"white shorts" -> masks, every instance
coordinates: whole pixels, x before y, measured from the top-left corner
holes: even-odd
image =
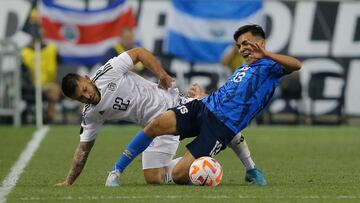
[[[176,153],[179,143],[179,136],[168,135],[164,135],[162,136],[156,137],[145,151],[143,152],[142,157],[142,161],[143,169],[160,168],[167,166],[170,162]]]
[[[166,167],[171,161],[174,156],[174,154],[171,154],[160,152],[144,151],[142,155],[142,163],[143,169],[149,169]]]
[[[177,150],[179,143],[179,136],[167,135],[162,135],[164,136],[159,136],[155,138],[154,139],[146,149],[145,152],[161,152],[169,154],[175,154]]]

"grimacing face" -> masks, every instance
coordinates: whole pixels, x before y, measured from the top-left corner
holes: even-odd
[[[88,76],[83,76],[85,77],[81,77],[77,82],[77,86],[73,96],[72,95],[72,99],[74,99],[82,103],[95,105],[99,103],[101,98],[100,92],[99,92],[97,88]]]
[[[238,37],[236,44],[239,50],[238,50],[240,55],[242,56],[246,64],[250,64],[257,60],[254,56],[253,54],[254,52],[252,46],[248,43],[249,41],[257,44],[262,48],[264,49],[265,47],[265,40],[259,37],[254,36],[251,32],[246,32]]]

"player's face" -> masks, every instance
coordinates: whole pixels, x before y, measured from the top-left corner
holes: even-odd
[[[252,46],[247,42],[251,42],[256,43],[262,47],[263,49],[265,44],[263,39],[258,38],[251,33],[252,32],[247,32],[243,34],[238,37],[236,44],[239,50],[239,53],[243,58],[246,64],[250,64],[257,60],[257,59],[253,57],[253,51],[254,53]]]
[[[100,99],[101,98],[100,93],[97,88],[88,76],[84,76],[86,77],[82,77],[77,81],[77,85],[73,98],[74,99],[82,103],[89,104],[93,104],[95,105],[99,103]]]

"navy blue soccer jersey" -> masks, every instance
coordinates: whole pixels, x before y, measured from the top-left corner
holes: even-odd
[[[243,65],[238,68],[224,85],[214,92],[201,100],[211,112],[222,122],[236,134],[246,127],[255,116],[260,111],[265,107],[270,100],[274,92],[275,88],[279,85],[281,77],[285,75],[285,72],[277,62],[267,58],[262,58],[249,65]]]

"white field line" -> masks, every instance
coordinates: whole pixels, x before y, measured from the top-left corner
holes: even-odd
[[[151,195],[146,196],[138,195],[108,196],[103,195],[99,196],[91,195],[93,196],[72,196],[54,197],[56,198],[48,197],[21,197],[20,200],[23,201],[48,201],[53,200],[62,201],[87,200],[85,201],[96,200],[118,200],[141,199],[170,199],[168,200],[175,199],[316,199],[327,199],[331,200],[338,199],[336,200],[349,199],[360,199],[360,195],[340,195],[336,196],[318,195],[298,195],[294,196],[290,195],[289,196],[285,195],[267,195],[263,196],[249,195],[236,195],[232,196],[224,195],[214,195],[200,196],[192,195],[194,196],[189,195],[183,196],[185,195],[155,195],[151,196]]]
[[[45,136],[49,129],[49,127],[45,126],[34,133],[31,139],[28,143],[24,151],[22,152],[17,161],[12,167],[9,174],[6,176],[0,188],[0,203],[5,203],[6,201],[6,197],[11,191],[15,185],[24,169],[28,163],[31,159],[33,155],[38,148],[41,142]]]

